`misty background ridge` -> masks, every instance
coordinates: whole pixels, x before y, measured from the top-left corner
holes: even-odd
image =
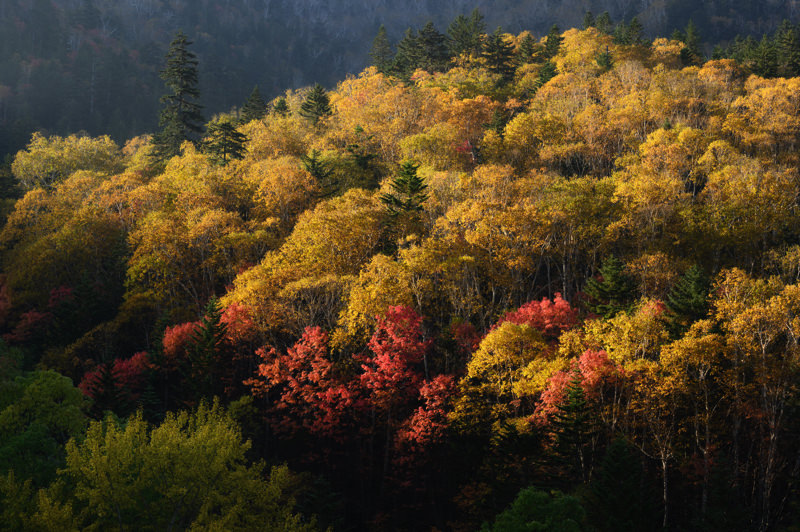
[[[194,41],[193,48],[199,59],[201,100],[207,118],[242,104],[255,84],[269,100],[288,90],[319,82],[328,87],[369,65],[369,47],[381,23],[395,45],[407,27],[421,28],[430,19],[443,34],[454,17],[480,9],[489,32],[498,26],[513,34],[529,29],[536,37],[544,35],[554,23],[564,29],[580,26],[585,12],[599,14],[607,10],[615,23],[637,17],[648,37],[666,36],[692,19],[709,51],[711,44],[726,43],[738,34],[760,35],[774,30],[783,19],[798,22],[800,0],[727,0],[698,2],[689,0],[624,0],[604,1],[570,0],[457,0],[445,3],[433,0],[225,0],[0,0],[0,157],[23,148],[36,129],[57,135],[80,131],[93,135],[109,134],[119,142],[157,129],[159,98],[165,91],[159,75],[170,40],[181,29]]]

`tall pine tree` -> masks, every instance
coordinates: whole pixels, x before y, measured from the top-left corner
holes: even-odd
[[[452,56],[457,57],[462,54],[471,55],[476,55],[480,53],[482,45],[482,40],[485,29],[484,18],[478,9],[475,9],[468,18],[463,15],[458,15],[449,26],[447,30],[447,36],[449,49]]]
[[[161,129],[153,138],[152,142],[154,146],[153,157],[160,162],[179,154],[182,143],[187,140],[196,141],[202,131],[203,117],[201,112],[202,107],[197,101],[199,97],[198,80],[198,62],[194,53],[188,49],[192,43],[183,32],[179,32],[170,45],[165,69],[161,71],[161,77],[172,93],[162,96],[161,101],[164,106],[160,116],[159,125]]]
[[[621,311],[629,309],[635,297],[635,284],[632,278],[624,272],[624,264],[612,255],[605,260],[599,271],[600,279],[594,278],[589,279],[584,290],[591,300],[587,304],[588,309],[606,319],[612,317]]]
[[[247,140],[246,136],[238,131],[230,119],[221,119],[209,123],[207,134],[201,145],[204,153],[208,154],[213,162],[223,166],[234,159],[242,159],[247,151],[244,145]]]

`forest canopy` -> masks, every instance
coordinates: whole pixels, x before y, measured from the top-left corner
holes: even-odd
[[[184,130],[172,157],[158,150],[160,135],[135,137],[120,145],[106,136],[36,134],[14,157],[7,180],[17,196],[6,199],[0,242],[0,529],[164,528],[168,522],[184,528],[368,529],[562,530],[789,530],[798,523],[797,411],[800,370],[800,173],[800,86],[789,40],[770,74],[757,59],[704,58],[691,33],[648,41],[631,20],[616,32],[599,14],[580,29],[514,33],[487,29],[478,12],[456,20],[445,35],[432,24],[407,33],[396,45],[378,33],[371,66],[331,87],[315,84],[266,101],[249,86],[248,114],[218,113],[200,131]],[[175,133],[177,90],[164,99],[163,131]]]

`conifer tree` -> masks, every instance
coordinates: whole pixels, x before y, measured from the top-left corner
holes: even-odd
[[[200,397],[207,397],[217,390],[219,383],[218,355],[223,348],[227,331],[227,326],[222,320],[222,308],[217,297],[212,297],[207,304],[203,316],[191,336],[192,346],[188,353],[188,358],[190,365],[190,377],[187,382],[192,383],[195,393]]]
[[[800,38],[797,27],[792,24],[786,19],[781,24],[776,33],[775,40],[779,75],[786,77],[793,77],[800,74]]]
[[[546,60],[550,60],[558,53],[562,40],[560,29],[557,25],[553,25],[546,37],[543,54],[543,58]]]
[[[267,105],[260,93],[258,85],[256,85],[244,105],[241,107],[240,118],[241,123],[247,123],[254,120],[262,119],[266,115],[267,109]]]
[[[607,34],[611,32],[613,24],[608,11],[604,11],[595,21],[595,27],[601,32]]]
[[[285,98],[279,96],[275,101],[272,107],[272,113],[281,116],[287,116],[290,112],[288,105]]]
[[[601,532],[634,532],[644,530],[655,530],[659,528],[659,512],[655,490],[648,484],[648,480],[642,468],[640,460],[632,446],[622,439],[616,439],[608,447],[599,469],[592,481],[587,496],[587,508],[591,522]]]
[[[440,72],[446,70],[449,64],[450,58],[447,45],[447,40],[445,36],[437,30],[430,20],[419,32],[417,38],[420,54],[420,62],[418,67],[430,72]]]
[[[209,154],[210,158],[217,164],[224,166],[233,159],[240,159],[244,158],[246,151],[245,144],[247,140],[246,136],[238,131],[230,119],[221,119],[209,123],[207,130],[207,135],[201,145],[203,152]]]
[[[300,111],[301,116],[309,120],[312,124],[317,125],[322,118],[331,115],[332,111],[330,107],[330,101],[326,91],[318,82],[307,95],[301,106]]]
[[[389,193],[381,195],[381,200],[390,216],[395,217],[403,213],[420,213],[423,209],[423,203],[427,200],[428,196],[426,192],[427,186],[424,181],[424,179],[417,175],[418,165],[410,161],[407,161],[401,164],[398,175],[393,180],[391,184],[394,193]]]
[[[548,60],[541,65],[537,79],[535,83],[535,87],[537,90],[551,79],[556,76],[558,72],[556,66],[553,62]]]
[[[688,269],[672,289],[666,300],[667,312],[674,334],[686,331],[692,323],[706,317],[708,312],[708,299],[710,288],[710,281],[699,266],[695,265]]]
[[[418,39],[412,28],[407,28],[403,37],[398,44],[393,66],[394,73],[400,77],[407,80],[414,71],[418,68],[421,61],[421,51]]]
[[[613,58],[607,46],[606,50],[599,55],[596,60],[597,64],[605,71],[610,70],[613,66]]]
[[[489,71],[500,75],[503,82],[507,82],[514,78],[515,68],[513,60],[514,53],[512,45],[504,40],[502,30],[499,26],[487,39],[483,52],[483,56]]]
[[[753,68],[754,72],[763,77],[768,78],[777,76],[778,70],[778,57],[775,43],[765,34],[756,49]]]
[[[318,183],[322,191],[322,197],[330,196],[336,193],[338,189],[338,184],[333,178],[333,172],[329,165],[320,158],[320,154],[318,150],[312,150],[309,155],[305,155],[301,156],[301,161],[304,167]]]
[[[629,44],[634,45],[641,45],[643,42],[643,31],[644,29],[641,23],[639,22],[637,17],[633,17],[630,22],[627,29],[628,37]]]
[[[527,64],[533,62],[534,57],[533,57],[537,50],[537,44],[534,38],[530,34],[526,34],[520,41],[517,51],[518,62],[521,64]]]
[[[161,71],[161,77],[172,93],[162,96],[161,101],[164,105],[159,122],[161,129],[153,138],[154,151],[153,156],[159,162],[179,154],[181,144],[187,140],[195,140],[202,131],[203,117],[201,112],[202,106],[196,102],[199,97],[197,61],[195,54],[188,49],[192,43],[183,32],[179,32],[170,45],[170,49],[166,57],[167,61],[165,69]]]
[[[381,25],[376,36],[373,41],[370,53],[372,63],[380,73],[387,75],[391,72],[394,54],[392,47],[387,35],[387,32],[384,25]]]
[[[580,476],[582,481],[586,482],[590,479],[592,466],[592,440],[597,428],[591,408],[582,386],[582,376],[576,369],[567,387],[564,400],[557,407],[557,411],[550,420],[556,436],[556,450],[562,457]]]
[[[584,13],[583,24],[583,30],[587,29],[591,27],[595,27],[596,21],[595,17],[591,10]]]
[[[462,54],[479,54],[482,46],[482,37],[485,32],[485,28],[484,17],[476,7],[468,18],[463,15],[459,15],[449,26],[447,30],[447,34],[448,44],[451,56],[457,57]]]
[[[683,41],[685,45],[680,54],[682,62],[686,65],[698,64],[703,61],[703,55],[700,44],[700,37],[696,26],[692,20],[690,19],[683,35]]]
[[[607,319],[612,317],[619,312],[629,308],[635,297],[635,285],[633,279],[624,272],[624,264],[612,255],[605,260],[599,271],[601,279],[592,278],[588,280],[584,290],[590,300],[587,304],[589,310]]]

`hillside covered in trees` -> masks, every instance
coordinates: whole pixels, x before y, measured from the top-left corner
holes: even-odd
[[[381,24],[385,24],[391,39],[399,41],[407,27],[422,28],[430,19],[443,31],[458,14],[481,9],[491,29],[499,25],[515,34],[527,29],[542,36],[554,22],[564,28],[581,26],[584,11],[600,14],[607,10],[614,21],[628,21],[637,16],[647,36],[666,35],[694,20],[705,43],[726,45],[736,34],[751,35],[758,41],[763,33],[772,33],[783,19],[799,22],[796,2],[747,0],[706,2],[683,0],[618,0],[613,2],[593,0],[480,0],[433,1],[341,0],[334,2],[303,0],[0,0],[0,160],[23,148],[35,130],[64,135],[83,130],[92,135],[110,135],[118,142],[155,130],[161,85],[158,73],[171,36],[181,29],[195,41],[195,50],[204,66],[201,72],[202,102],[212,115],[241,105],[255,84],[271,99],[287,88],[297,88],[317,82],[330,87],[350,73],[360,72],[368,63],[367,48]]]
[[[800,85],[796,27],[785,25],[766,60],[743,46],[720,50],[719,56],[755,55],[706,61],[689,25],[677,39],[647,39],[637,23],[608,29],[602,17],[586,17],[585,29],[552,29],[543,37],[486,30],[478,14],[455,19],[452,41],[429,24],[397,42],[380,32],[370,51],[374,65],[326,90],[321,84],[287,92],[267,104],[254,93],[240,112],[217,116],[203,128],[194,114],[193,44],[178,35],[163,74],[171,92],[163,98],[160,132],[118,144],[106,136],[36,134],[13,158],[7,188],[0,242],[0,530],[166,529],[283,530],[794,530],[800,522],[800,456],[797,451],[800,362]]]

